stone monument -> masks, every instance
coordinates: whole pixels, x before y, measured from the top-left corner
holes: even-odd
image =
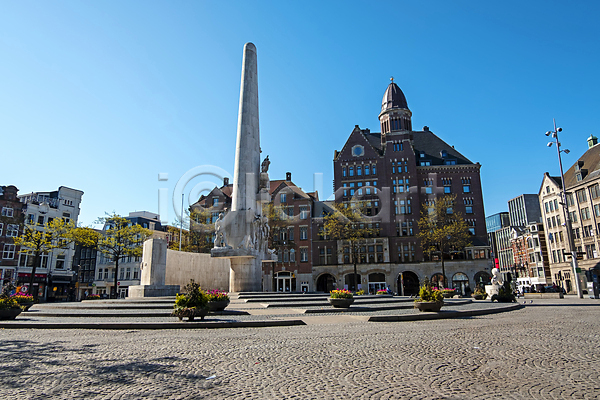
[[[152,238],[145,241],[143,245],[143,255],[141,267],[141,274],[140,285],[130,286],[128,290],[128,298],[156,297],[169,296],[175,296],[180,290],[180,285],[165,285],[167,254],[167,241],[163,239],[158,239]]]
[[[497,295],[499,294],[499,290],[503,284],[504,282],[498,268],[493,268],[492,271],[492,275],[491,284],[485,286],[486,293],[490,296],[490,299],[493,295]]]
[[[259,117],[258,106],[257,52],[254,44],[246,43],[244,47],[237,132],[231,211],[220,215],[215,225],[215,246],[211,251],[211,256],[230,259],[230,292],[253,291],[261,291],[262,261],[272,260],[272,254],[268,251],[267,242],[269,227],[266,219],[262,214],[262,205],[270,201],[268,169],[269,163],[268,156],[261,165],[260,154]]]

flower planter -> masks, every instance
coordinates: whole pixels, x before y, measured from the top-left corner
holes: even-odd
[[[201,309],[193,308],[187,308],[183,309],[175,310],[171,315],[178,317],[180,321],[183,321],[183,318],[188,318],[188,321],[194,321],[195,317],[199,317],[202,321],[208,313],[208,308],[199,308]]]
[[[335,308],[348,308],[354,302],[354,298],[328,298],[328,302]]]
[[[230,302],[230,300],[223,300],[219,301],[210,301],[207,303],[209,312],[210,311],[222,311],[227,307]]]
[[[415,302],[415,308],[420,309],[418,310],[422,312],[425,311],[435,312],[439,312],[444,303],[442,302],[426,301],[422,301],[420,302]]]
[[[21,309],[19,308],[11,308],[9,309],[0,309],[0,320],[13,320],[21,313]]]
[[[442,292],[443,297],[446,298],[451,298],[456,294],[453,292]]]

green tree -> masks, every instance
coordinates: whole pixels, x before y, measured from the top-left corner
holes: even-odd
[[[371,227],[371,218],[365,215],[366,205],[364,201],[356,201],[347,203],[335,203],[333,212],[328,214],[323,217],[323,232],[332,239],[344,242],[343,243],[340,250],[338,246],[338,252],[348,250],[351,262],[354,268],[353,280],[352,281],[354,291],[358,290],[357,273],[357,265],[360,249],[364,244],[366,238],[378,235],[378,230]]]
[[[199,253],[209,253],[214,244],[213,237],[215,229],[214,224],[211,220],[212,212],[199,206],[198,208],[190,208],[189,225],[189,231],[183,231],[182,249],[183,251]],[[171,232],[174,234],[173,247],[168,247],[179,251],[179,229],[175,228],[176,231]]]
[[[446,287],[447,282],[445,271],[444,254],[448,254],[452,251],[464,251],[464,248],[471,245],[470,239],[471,235],[466,222],[460,213],[456,212],[456,195],[446,195],[427,202],[423,203],[421,211],[421,216],[418,222],[419,231],[418,235],[424,253],[430,256],[436,252],[440,254],[443,280],[442,287]]]
[[[42,225],[32,222],[22,224],[22,235],[14,238],[14,244],[21,247],[21,251],[26,251],[34,257],[29,285],[32,290],[35,275],[37,268],[40,267],[42,255],[47,254],[56,249],[62,249],[66,250],[71,243],[76,243],[86,246],[91,246],[97,241],[97,234],[92,228],[76,227],[73,222],[66,222],[61,218],[55,218],[50,221]],[[32,293],[36,298],[38,293]]]
[[[152,231],[137,224],[133,224],[130,220],[113,213],[113,214],[99,219],[99,223],[104,223],[104,228],[102,233],[98,238],[98,248],[110,261],[115,262],[115,268],[113,293],[110,295],[116,298],[119,267],[119,261],[126,257],[141,257],[143,249],[142,245],[145,240],[152,235]]]

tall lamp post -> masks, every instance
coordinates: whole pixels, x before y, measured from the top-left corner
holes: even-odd
[[[564,175],[561,157],[561,151],[568,155],[569,151],[568,149],[561,150],[561,144],[558,138],[558,133],[562,131],[562,128],[557,128],[556,124],[554,119],[554,130],[546,132],[545,136],[551,136],[555,141],[558,157],[560,169],[562,187],[561,194],[562,205],[565,219],[569,249],[572,260],[572,268],[577,290],[577,294],[579,298],[583,298],[580,281],[579,279],[577,257],[572,230],[572,225],[567,203],[566,198],[566,191]],[[554,142],[548,142],[547,146],[551,147]]]

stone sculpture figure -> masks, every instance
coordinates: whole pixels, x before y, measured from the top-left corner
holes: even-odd
[[[226,236],[223,225],[224,215],[223,213],[220,213],[218,218],[215,223],[215,232],[214,247],[229,247],[227,243]]]
[[[263,161],[261,165],[261,172],[263,173],[267,173],[269,168],[270,164],[269,156],[267,155],[265,159]]]

